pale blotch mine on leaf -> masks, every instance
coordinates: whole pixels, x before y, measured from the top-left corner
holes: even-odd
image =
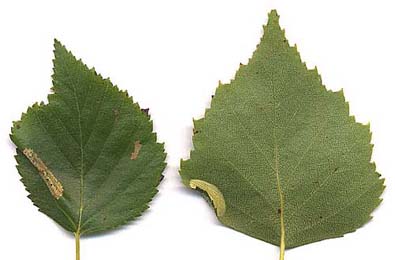
[[[189,186],[193,189],[199,188],[207,193],[213,203],[213,205],[216,210],[217,216],[220,217],[224,215],[226,210],[226,206],[224,198],[220,190],[214,185],[205,181],[194,179],[189,182]]]

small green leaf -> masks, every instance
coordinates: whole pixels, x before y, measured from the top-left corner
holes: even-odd
[[[157,143],[156,136],[152,131],[152,122],[126,92],[121,91],[108,80],[103,78],[92,69],[88,69],[81,61],[76,59],[61,43],[55,40],[53,86],[53,93],[48,96],[48,104],[35,104],[24,113],[20,121],[14,122],[11,137],[17,148],[17,167],[30,198],[39,209],[68,231],[75,233],[76,237],[113,229],[130,221],[141,215],[157,191],[156,187],[160,182],[165,165],[165,155],[163,145]]]
[[[281,247],[281,260],[285,249],[295,247],[325,239],[339,237],[360,227],[371,219],[370,213],[379,205],[384,187],[383,182],[371,161],[372,146],[369,127],[356,122],[349,114],[349,108],[342,91],[334,92],[326,90],[316,69],[308,70],[294,47],[290,47],[279,25],[279,18],[276,11],[272,11],[262,39],[247,66],[243,64],[230,84],[220,84],[204,119],[195,121],[193,141],[194,147],[189,160],[182,162],[180,173],[185,185],[205,191],[212,201],[219,219],[223,224],[241,232]],[[214,189],[216,196],[210,195]]]

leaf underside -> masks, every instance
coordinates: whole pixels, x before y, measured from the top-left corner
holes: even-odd
[[[53,93],[48,96],[48,104],[35,104],[24,113],[20,121],[14,122],[11,137],[17,148],[17,167],[30,198],[38,208],[68,231],[80,234],[89,234],[112,229],[128,222],[139,216],[148,208],[148,204],[157,192],[157,186],[161,180],[165,157],[163,145],[156,142],[156,136],[152,131],[152,122],[126,92],[121,91],[108,80],[103,78],[74,57],[61,43],[55,40],[53,86]]]
[[[194,122],[193,150],[189,160],[182,162],[180,173],[185,185],[195,188],[192,184],[199,180],[209,184],[222,193],[223,201],[217,201],[206,191],[213,201],[213,206],[222,205],[221,214],[216,213],[223,224],[241,232],[276,245],[280,245],[281,231],[281,217],[284,221],[285,243],[287,249],[330,238],[341,237],[346,233],[354,231],[370,220],[372,211],[379,205],[384,187],[383,182],[371,161],[372,146],[369,127],[356,122],[349,114],[349,108],[342,91],[336,92],[326,90],[316,69],[309,71],[301,60],[296,47],[290,47],[279,24],[279,18],[275,10],[269,14],[269,22],[264,28],[264,34],[248,65],[241,65],[234,79],[230,84],[220,84],[212,100],[211,107],[206,113],[204,118]]]

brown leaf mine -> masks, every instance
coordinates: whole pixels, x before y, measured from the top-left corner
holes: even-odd
[[[52,195],[55,199],[59,199],[63,194],[64,189],[62,185],[44,163],[32,149],[26,148],[23,151],[23,153],[36,168],[38,171],[43,180],[46,184],[48,188]]]
[[[134,146],[134,150],[131,154],[131,160],[136,160],[139,154],[140,148],[141,150],[142,145],[138,139],[136,142],[135,140]]]

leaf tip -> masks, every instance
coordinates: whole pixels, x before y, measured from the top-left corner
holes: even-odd
[[[53,46],[54,48],[54,52],[56,53],[60,51],[66,51],[67,53],[67,49],[66,48],[58,39],[54,38]]]
[[[278,20],[279,16],[279,15],[276,9],[272,9],[269,13],[268,16],[269,14],[269,18],[273,18],[273,19],[277,18]]]

